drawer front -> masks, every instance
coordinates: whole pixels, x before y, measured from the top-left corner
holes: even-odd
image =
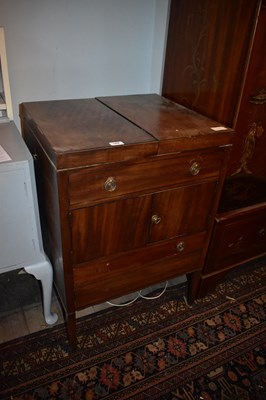
[[[158,157],[146,162],[139,162],[132,164],[115,164],[102,167],[89,168],[77,171],[71,172],[69,178],[69,199],[71,206],[93,203],[100,201],[125,195],[130,193],[149,192],[161,188],[208,179],[218,178],[219,174],[224,152],[219,150],[211,153],[190,153],[185,156],[165,157]]]
[[[216,190],[217,188],[216,181],[209,181],[204,183],[184,186],[156,193],[152,197],[152,213],[149,234],[149,242],[154,242],[181,235],[187,235],[202,231],[207,231],[213,209],[215,205]]]
[[[152,196],[149,195],[145,196],[140,196],[136,198],[128,198],[104,203],[73,210],[71,216],[71,223],[73,262],[76,264],[84,262],[117,253],[123,252],[144,246],[146,242],[149,228],[151,200]]]
[[[127,251],[142,247],[149,243],[162,241],[199,232],[207,231],[216,193],[216,181],[209,181],[204,183],[179,187],[159,192],[152,195],[135,196],[76,209],[71,212],[72,245],[73,255],[74,264],[85,262],[93,259]]]
[[[235,213],[229,214],[228,218],[223,219],[217,222],[215,227],[210,249],[208,259],[204,273],[208,274],[247,260],[253,257],[259,256],[266,253],[266,205],[264,209],[254,210],[253,212],[243,213],[239,216]]]
[[[143,248],[138,250],[96,260],[86,263],[74,266],[74,284],[77,309],[91,305],[99,303],[134,291],[171,278],[200,269],[200,261],[202,249],[204,246],[205,234],[202,233],[184,237],[181,239],[170,240],[164,243]]]

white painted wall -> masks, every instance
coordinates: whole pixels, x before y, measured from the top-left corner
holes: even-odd
[[[74,98],[83,98],[108,95],[160,92],[168,16],[169,0],[0,0],[0,24],[5,30],[6,44],[14,118],[19,127],[18,107],[19,103],[26,101]]]

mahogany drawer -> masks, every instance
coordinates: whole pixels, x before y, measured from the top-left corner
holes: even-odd
[[[157,189],[186,183],[195,182],[206,179],[214,179],[219,176],[224,155],[220,150],[213,152],[192,153],[188,152],[185,156],[165,157],[157,157],[145,162],[118,164],[111,164],[100,167],[86,168],[76,171],[70,172],[69,179],[69,200],[71,206],[93,203],[100,201],[125,195],[130,193],[149,192]]]
[[[204,271],[204,274],[210,274],[233,266],[249,260],[254,257],[257,257],[266,253],[266,203],[262,203],[256,205],[218,215],[215,222],[212,238]]]
[[[174,239],[163,243],[147,246],[137,250],[131,251],[81,264],[74,266],[74,288],[77,308],[81,308],[89,304],[96,304],[118,296],[125,292],[129,293],[133,291],[159,282],[184,273],[188,273],[197,270],[201,269],[200,259],[206,236],[205,232]]]

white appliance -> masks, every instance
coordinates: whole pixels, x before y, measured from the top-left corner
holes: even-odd
[[[45,321],[49,324],[54,324],[57,320],[57,314],[51,312],[51,307],[53,272],[52,267],[47,257],[44,252],[41,231],[35,181],[33,159],[24,141],[16,127],[13,121],[5,122],[0,122],[0,273],[23,268],[27,272],[33,275],[37,279],[41,281],[43,293],[43,300]]]

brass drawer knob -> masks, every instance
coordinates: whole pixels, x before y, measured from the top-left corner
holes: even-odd
[[[178,243],[176,247],[178,252],[180,252],[184,251],[185,247],[185,243],[186,242],[182,241]]]
[[[106,191],[112,192],[112,191],[116,190],[117,186],[115,178],[112,177],[108,177],[104,184],[104,187]]]
[[[190,167],[190,171],[191,175],[195,175],[194,176],[198,174],[200,172],[201,168],[200,164],[197,162],[193,162]]]
[[[161,217],[160,217],[157,215],[153,215],[151,219],[152,223],[157,225],[158,224],[161,222]]]

